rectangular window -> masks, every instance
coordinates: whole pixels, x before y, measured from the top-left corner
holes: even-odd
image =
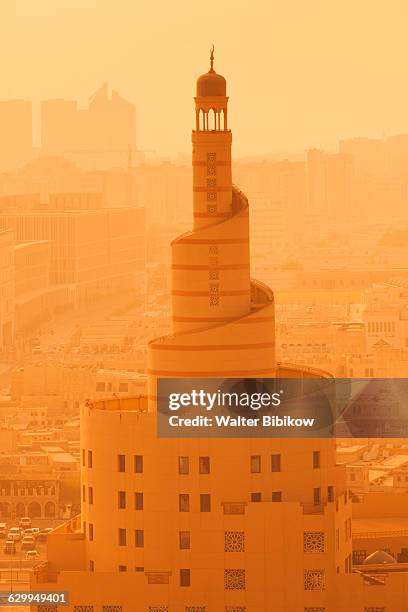
[[[89,570],[90,572],[94,572],[94,562],[95,561],[91,560],[89,562]]]
[[[199,473],[202,474],[209,474],[210,472],[210,457],[208,456],[200,456],[199,459]]]
[[[182,512],[189,512],[190,508],[190,504],[189,495],[187,494],[179,494],[179,511]]]
[[[282,492],[280,491],[273,491],[272,494],[272,502],[282,502]]]
[[[82,449],[82,466],[85,467],[85,449]]]
[[[200,494],[200,512],[210,512],[211,510],[211,495],[209,494]]]
[[[313,468],[315,469],[319,469],[320,467],[320,451],[313,451]]]
[[[179,534],[179,548],[183,550],[190,549],[190,532],[188,531],[180,531]]]
[[[138,547],[143,548],[144,546],[144,530],[137,529],[136,531],[135,529],[135,546]]]
[[[118,571],[121,572],[127,572],[127,566],[125,565],[119,565],[118,567]]]
[[[88,487],[88,502],[89,504],[93,504],[93,487]]]
[[[124,528],[119,528],[118,531],[118,542],[119,546],[126,546],[126,529]]]
[[[82,487],[82,501],[85,502],[86,500],[86,489],[84,484]]]
[[[136,492],[135,495],[135,510],[143,510],[144,503],[144,499],[143,492]]]
[[[144,567],[142,566],[135,566],[135,571],[138,572],[144,572]]]
[[[281,455],[279,454],[275,454],[271,455],[271,471],[274,472],[280,472],[281,470]]]
[[[190,569],[180,569],[180,586],[182,587],[186,587],[190,586]]]
[[[251,501],[254,502],[261,502],[262,498],[262,494],[259,492],[255,492],[251,493]]]
[[[333,486],[328,486],[328,502],[333,502],[334,500],[334,490]]]
[[[319,505],[321,502],[321,489],[319,488],[314,488],[313,491],[313,495],[314,505]]]
[[[141,455],[135,455],[134,458],[134,472],[137,473],[143,473],[143,456]]]
[[[93,464],[93,459],[92,450],[88,450],[88,468],[92,468]]]
[[[250,469],[251,473],[260,473],[261,471],[261,456],[259,455],[252,455],[250,461]]]
[[[124,491],[118,491],[118,508],[121,509],[125,509],[126,507],[126,492]]]
[[[184,456],[180,456],[178,459],[178,470],[179,474],[185,475],[189,474],[189,457]]]
[[[125,472],[126,466],[126,459],[125,455],[121,454],[120,454],[116,457],[118,457],[118,471],[121,472]]]
[[[91,523],[89,523],[88,533],[89,535],[89,541],[93,541],[94,537],[94,531],[93,524]]]

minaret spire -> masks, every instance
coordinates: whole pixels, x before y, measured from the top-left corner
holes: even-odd
[[[210,50],[210,72],[214,72],[213,66],[214,62],[214,44],[213,44]]]

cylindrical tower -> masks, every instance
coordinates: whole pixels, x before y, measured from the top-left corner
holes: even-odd
[[[249,209],[247,197],[232,184],[231,161],[231,147],[232,137],[227,123],[228,99],[226,92],[226,80],[213,69],[214,56],[212,50],[209,71],[198,78],[195,101],[196,125],[192,134],[193,194],[194,229],[172,242],[172,313],[173,335],[155,340],[149,344],[150,409],[154,409],[156,377],[232,376],[247,377],[271,376],[275,374],[274,303],[272,291],[264,285],[250,278],[249,235]]]
[[[232,212],[231,144],[232,140],[231,132],[227,127],[227,112],[228,98],[226,94],[226,79],[215,72],[213,66],[213,50],[210,58],[211,64],[209,72],[198,78],[195,101],[196,115],[196,128],[192,134],[193,149],[192,153],[193,175],[194,209],[194,229],[199,229],[216,223],[229,218]]]

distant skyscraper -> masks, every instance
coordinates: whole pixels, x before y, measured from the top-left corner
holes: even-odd
[[[59,100],[51,100],[43,101],[41,107],[41,121],[42,151],[44,155],[56,155],[66,157],[85,167],[94,168],[105,168],[118,166],[127,167],[129,159],[129,152],[134,152],[136,148],[135,106],[123,98],[114,90],[109,97],[108,85],[104,84],[89,100],[88,109],[79,109],[75,101]]]
[[[32,102],[21,100],[0,101],[0,172],[2,172],[16,169],[27,163],[31,159],[32,153]]]

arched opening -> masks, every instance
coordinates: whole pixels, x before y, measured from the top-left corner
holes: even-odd
[[[55,517],[55,504],[52,502],[48,502],[45,504],[44,513],[45,517]]]
[[[16,504],[16,515],[17,517],[21,517],[25,516],[25,505],[21,502],[20,502]]]
[[[211,131],[215,131],[216,129],[216,113],[214,109],[210,109],[208,112],[208,130]]]
[[[205,129],[205,114],[203,109],[200,109],[199,112],[199,129],[200,131],[204,131]]]
[[[36,518],[41,517],[41,507],[39,503],[35,502],[31,502],[28,506],[28,511],[27,509],[28,516],[32,518]]]
[[[225,112],[224,109],[222,109],[219,114],[219,129],[220,131],[224,131],[226,128]]]

